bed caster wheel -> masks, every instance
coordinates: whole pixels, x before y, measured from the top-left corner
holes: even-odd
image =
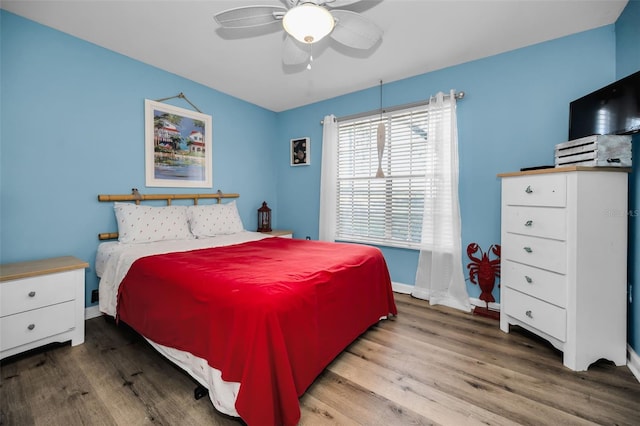
[[[197,401],[198,400],[208,395],[208,389],[203,386],[199,385],[194,390],[194,397]]]

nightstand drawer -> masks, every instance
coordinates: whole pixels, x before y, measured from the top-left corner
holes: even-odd
[[[503,221],[502,226],[506,227],[506,232],[514,233],[561,240],[566,240],[567,231],[566,224],[566,208],[560,208],[538,207],[518,206],[505,206],[503,213]]]
[[[509,288],[505,288],[503,294],[505,299],[508,303],[501,303],[506,314],[511,316],[530,326],[547,334],[563,342],[566,340],[566,310],[533,297],[524,294]]]
[[[567,284],[565,275],[560,274],[506,260],[502,262],[501,271],[501,285],[506,286],[519,291],[533,296],[558,306],[565,308],[567,299]]]
[[[540,238],[508,233],[505,233],[502,243],[502,257],[507,260],[511,260],[528,265],[556,272],[562,274],[566,273],[567,254],[566,253],[566,243],[562,241]]]
[[[566,178],[564,174],[550,174],[542,176],[522,176],[504,180],[502,190],[503,203],[509,205],[564,207],[566,204]]]
[[[0,318],[0,329],[1,333],[0,348],[2,351],[51,336],[68,331],[73,329],[75,325],[75,317],[74,302],[70,301],[38,309],[7,316]]]
[[[21,279],[0,283],[1,302],[0,307],[0,316],[5,316],[54,304],[75,299],[75,287],[77,280],[74,278],[78,271],[68,271],[48,275]]]

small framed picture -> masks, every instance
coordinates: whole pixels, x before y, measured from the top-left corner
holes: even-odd
[[[291,139],[290,144],[290,156],[291,166],[310,165],[310,138],[306,137],[302,138]]]

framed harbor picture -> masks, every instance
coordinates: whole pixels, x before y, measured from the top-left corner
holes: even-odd
[[[212,116],[147,99],[145,103],[145,164],[146,186],[153,187],[171,187],[212,188]]]
[[[290,156],[291,166],[310,165],[310,138],[306,137],[304,138],[291,139],[290,144]]]

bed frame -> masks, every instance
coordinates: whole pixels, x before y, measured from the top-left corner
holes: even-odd
[[[239,198],[239,194],[235,193],[223,193],[219,190],[215,193],[187,194],[140,194],[137,188],[133,188],[131,194],[102,194],[98,195],[98,201],[105,202],[134,201],[138,206],[143,201],[160,200],[164,200],[168,206],[172,204],[172,200],[192,200],[194,205],[198,205],[199,199],[215,199],[219,205],[224,198]],[[98,233],[98,240],[110,240],[119,238],[117,232]]]

